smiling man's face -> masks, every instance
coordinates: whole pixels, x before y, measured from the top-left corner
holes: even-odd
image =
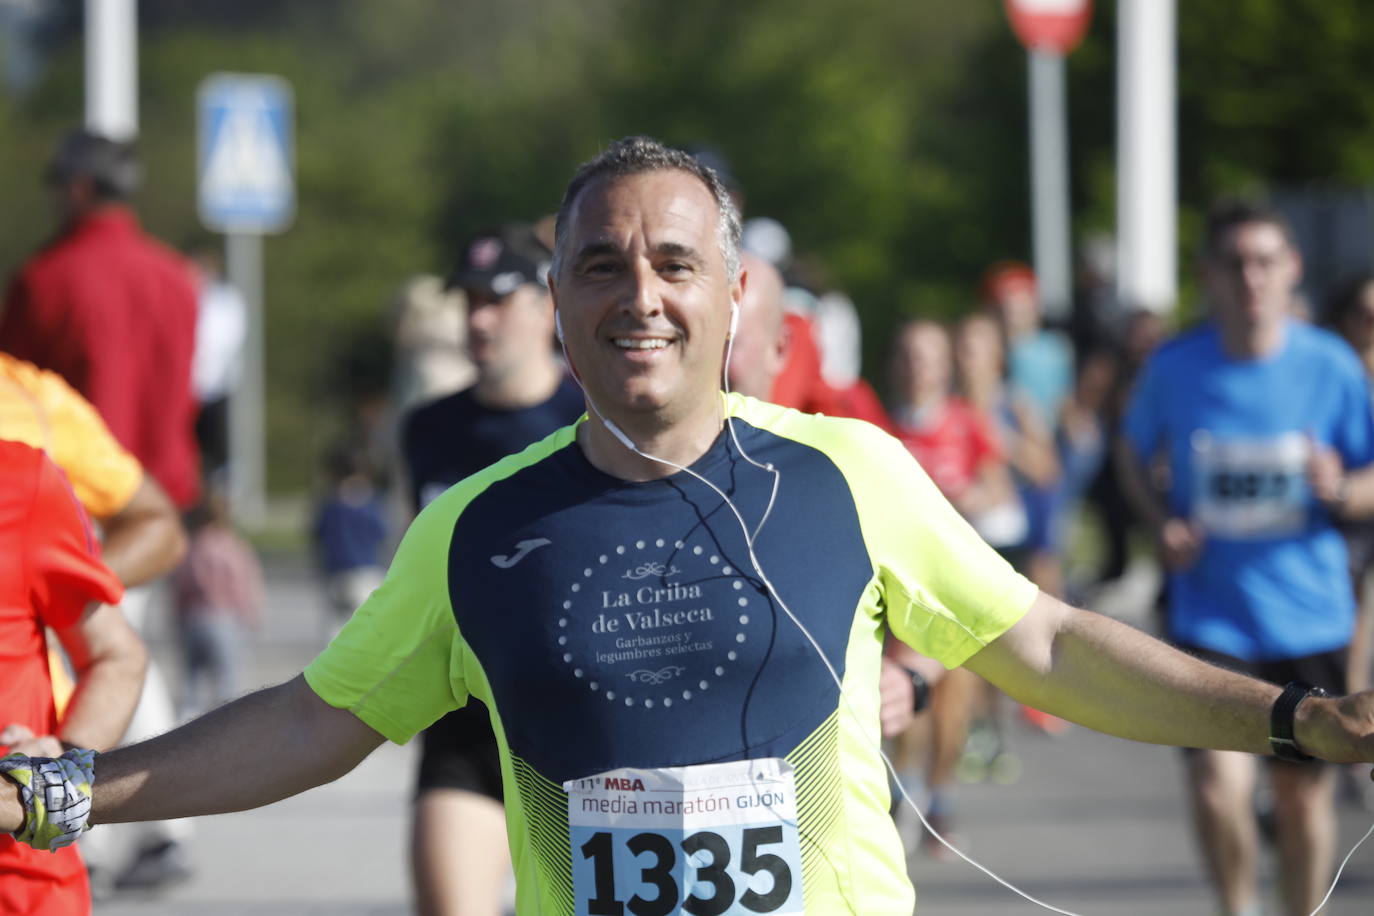
[[[719,213],[709,189],[696,177],[684,171],[664,170],[595,180],[581,191],[572,210],[565,259],[551,283],[570,362],[596,408],[612,416],[650,415],[667,424],[704,409],[716,410],[724,346],[732,304],[740,300],[741,284],[730,279],[717,232]]]

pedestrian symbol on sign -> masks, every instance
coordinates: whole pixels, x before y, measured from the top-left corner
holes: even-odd
[[[207,78],[199,91],[200,148],[199,210],[203,224],[217,231],[262,233],[282,230],[291,220],[294,210],[290,89],[277,77],[219,74]]]

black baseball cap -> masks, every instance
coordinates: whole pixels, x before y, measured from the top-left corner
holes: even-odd
[[[44,171],[44,180],[50,184],[58,184],[77,177],[86,177],[93,180],[102,193],[116,197],[127,197],[137,189],[140,178],[140,171],[132,142],[112,139],[79,127],[70,131],[62,138]]]
[[[463,247],[460,260],[446,281],[447,288],[461,288],[466,291],[487,293],[499,298],[507,296],[523,284],[545,285],[551,261],[551,252],[539,239],[531,225],[526,223],[509,223],[492,230],[478,234]]]

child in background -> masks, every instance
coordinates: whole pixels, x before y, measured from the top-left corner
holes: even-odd
[[[188,517],[189,541],[186,557],[173,576],[173,595],[183,667],[183,678],[179,714],[184,721],[236,697],[242,691],[245,656],[244,628],[260,625],[264,601],[263,577],[260,562],[253,548],[231,527],[223,494],[212,490]]]
[[[382,581],[386,566],[381,555],[387,533],[383,498],[378,488],[365,469],[365,464],[356,452],[347,448],[336,448],[326,457],[325,468],[328,489],[317,510],[313,531],[317,562],[325,581],[325,589],[332,614],[325,639],[332,639],[352,613]]]

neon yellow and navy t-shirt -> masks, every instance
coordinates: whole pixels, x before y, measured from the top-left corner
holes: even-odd
[[[808,415],[733,395],[725,403],[746,456],[779,472],[777,496],[754,544],[760,568],[829,659],[843,685],[843,696],[809,640],[768,592],[750,559],[742,526],[720,496],[687,473],[638,484],[609,477],[587,462],[570,426],[454,486],[427,507],[408,531],[384,582],[304,674],[327,703],[350,710],[390,740],[402,743],[472,695],[486,702],[500,743],[519,916],[792,913],[909,916],[915,899],[889,812],[888,782],[877,748],[881,654],[885,627],[919,651],[954,668],[1010,627],[1030,607],[1036,589],[986,546],[939,493],[900,443],[864,422]],[[767,512],[775,475],[741,457],[727,430],[691,468],[730,495],[751,532]],[[724,785],[741,774],[779,790],[739,794]],[[664,810],[680,818],[677,832],[660,827]],[[623,815],[637,804],[654,816]]]

